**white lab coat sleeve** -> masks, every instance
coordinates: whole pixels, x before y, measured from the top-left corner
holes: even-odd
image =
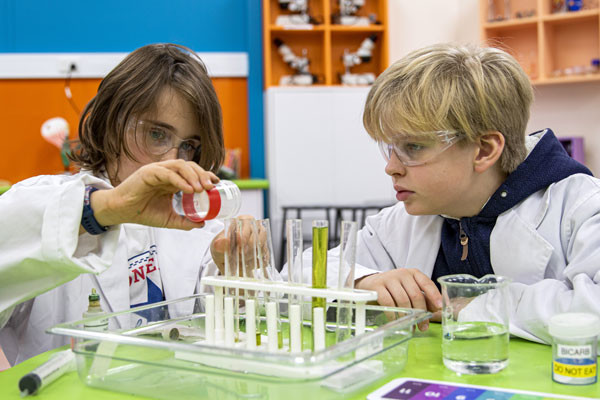
[[[595,191],[590,194],[580,194],[577,206],[565,211],[560,222],[561,245],[565,249],[566,265],[560,276],[545,279],[533,284],[511,283],[508,288],[508,298],[503,300],[499,296],[495,296],[493,301],[489,300],[486,295],[476,298],[460,313],[459,318],[474,318],[478,316],[485,318],[500,306],[499,301],[506,301],[509,307],[510,333],[529,340],[550,344],[550,337],[547,330],[549,318],[557,313],[572,312],[587,312],[600,315],[600,234],[600,193]]]
[[[0,197],[0,219],[3,223],[3,228],[0,233],[0,311],[5,310],[73,279],[81,273],[100,273],[110,266],[116,250],[119,234],[119,226],[112,227],[109,231],[100,235],[79,234],[83,205],[85,185],[91,185],[101,188],[110,188],[107,183],[89,174],[81,173],[74,176],[41,176],[29,179],[15,185]]]

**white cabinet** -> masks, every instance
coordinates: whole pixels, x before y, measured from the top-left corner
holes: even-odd
[[[346,205],[393,204],[395,200],[391,179],[384,171],[385,163],[376,144],[366,132],[362,124],[362,113],[369,87],[272,87],[266,90],[266,133],[267,177],[269,181],[269,212],[277,255],[281,241],[282,206],[309,205]],[[306,213],[305,220],[305,230],[310,228],[310,214]]]

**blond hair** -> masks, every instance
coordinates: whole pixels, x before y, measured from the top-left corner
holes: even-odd
[[[533,90],[528,77],[515,59],[506,52],[497,48],[447,44],[435,44],[412,52],[389,67],[377,78],[368,95],[364,111],[363,122],[368,134],[376,140],[390,142],[392,137],[400,133],[415,134],[444,130],[458,131],[465,135],[467,141],[472,142],[489,131],[500,131],[505,139],[505,146],[499,162],[502,170],[508,173],[513,172],[526,157],[525,132],[533,99]]]

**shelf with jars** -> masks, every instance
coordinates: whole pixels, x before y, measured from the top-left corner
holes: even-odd
[[[388,66],[387,0],[263,0],[264,75],[265,87],[287,85],[298,86],[321,85],[348,85],[353,86],[368,85]]]
[[[489,45],[501,48],[511,53],[521,64],[533,83],[537,85],[582,82],[600,81],[600,16],[598,0],[480,0],[481,38]]]

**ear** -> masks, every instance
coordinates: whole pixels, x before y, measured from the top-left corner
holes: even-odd
[[[505,143],[505,139],[502,133],[498,131],[490,131],[478,138],[477,147],[478,147],[474,161],[474,167],[475,171],[481,173],[496,165],[503,151]]]

